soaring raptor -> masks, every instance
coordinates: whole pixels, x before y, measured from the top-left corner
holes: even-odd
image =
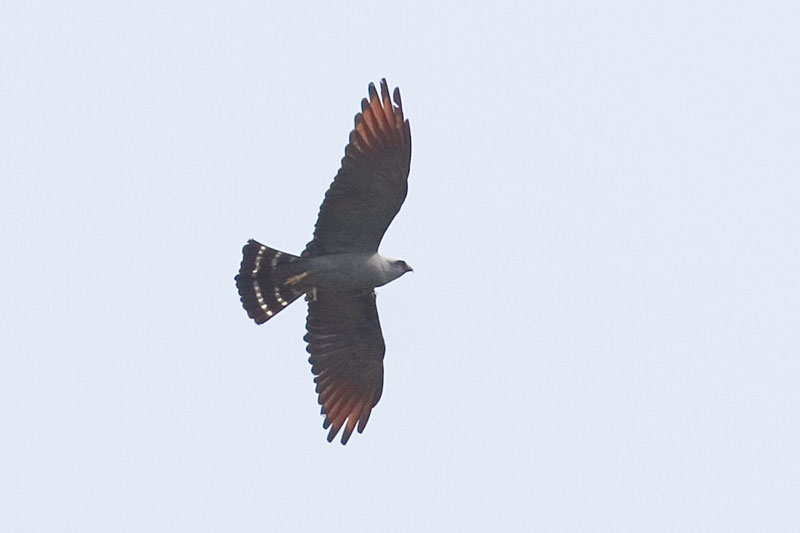
[[[371,82],[368,88],[369,100],[363,99],[338,172],[322,202],[313,237],[299,257],[273,249],[251,239],[243,248],[243,258],[236,283],[243,307],[257,324],[261,325],[305,293],[308,305],[306,342],[325,429],[330,428],[327,439],[330,443],[343,427],[341,443],[346,444],[354,429],[364,430],[372,409],[380,400],[383,384],[383,360],[385,348],[376,306],[374,288],[388,283],[413,270],[405,261],[384,257],[377,252],[384,234],[406,197],[411,154],[410,123],[404,117],[399,89],[395,88],[392,101],[386,81],[381,79],[380,96]]]

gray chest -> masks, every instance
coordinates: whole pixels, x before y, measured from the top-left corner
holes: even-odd
[[[385,284],[389,281],[386,273],[385,260],[377,254],[337,254],[333,255],[315,257],[309,259],[309,282],[317,287],[335,290],[354,290],[372,288]]]

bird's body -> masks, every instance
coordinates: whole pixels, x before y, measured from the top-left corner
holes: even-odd
[[[384,343],[376,308],[374,288],[385,285],[412,270],[404,261],[383,257],[377,250],[383,235],[405,199],[411,152],[410,124],[404,119],[399,90],[395,88],[393,105],[386,82],[382,79],[380,97],[373,85],[369,86],[370,100],[362,99],[362,112],[357,114],[341,167],[322,204],[313,238],[300,256],[287,254],[250,239],[243,249],[243,258],[236,282],[242,303],[249,316],[261,325],[305,293],[309,304],[306,341],[326,428],[330,426],[329,441],[343,428],[342,443],[346,443],[355,428],[363,432],[371,411],[382,395]]]
[[[308,278],[303,280],[307,285],[321,289],[340,291],[352,291],[364,289],[370,289],[384,285],[398,278],[410,269],[406,263],[401,261],[384,257],[377,253],[370,254],[366,253],[348,254],[344,253],[313,257],[306,259],[308,266]]]

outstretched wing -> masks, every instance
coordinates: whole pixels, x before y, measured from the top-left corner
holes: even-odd
[[[406,196],[411,154],[410,122],[404,119],[399,89],[394,89],[394,105],[390,96],[386,80],[382,79],[380,85],[381,93],[380,97],[373,84],[369,84],[369,99],[362,99],[362,111],[355,116],[355,127],[351,133],[340,168],[321,205],[313,240],[309,242],[303,256],[354,252],[376,252],[384,233],[399,210]]]
[[[321,413],[325,415],[324,428],[330,427],[327,440],[332,441],[343,426],[342,444],[346,444],[356,426],[360,434],[364,430],[372,409],[378,402],[381,396],[383,383],[383,360],[385,348],[377,311],[374,291],[370,290],[353,293],[346,293],[317,290],[315,299],[309,302],[306,341],[321,406]]]

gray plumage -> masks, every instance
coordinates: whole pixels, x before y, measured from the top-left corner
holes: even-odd
[[[377,253],[371,254],[356,253],[354,254],[342,253],[341,254],[314,256],[309,257],[306,262],[309,274],[307,282],[311,285],[320,289],[340,291],[351,291],[382,286],[410,271],[410,268],[404,261],[386,258]]]
[[[386,284],[412,270],[405,261],[383,257],[377,251],[383,235],[400,208],[406,196],[411,153],[410,123],[404,119],[399,89],[395,89],[393,103],[385,79],[381,81],[379,96],[373,84],[369,84],[369,100],[363,99],[339,170],[322,203],[313,237],[300,256],[284,253],[252,240],[243,247],[243,258],[236,282],[242,303],[249,316],[260,325],[305,293],[308,303],[307,333],[305,337],[319,400],[330,442],[343,427],[342,444],[346,443],[355,428],[362,432],[374,407],[382,395],[384,343],[377,312],[374,288]]]

